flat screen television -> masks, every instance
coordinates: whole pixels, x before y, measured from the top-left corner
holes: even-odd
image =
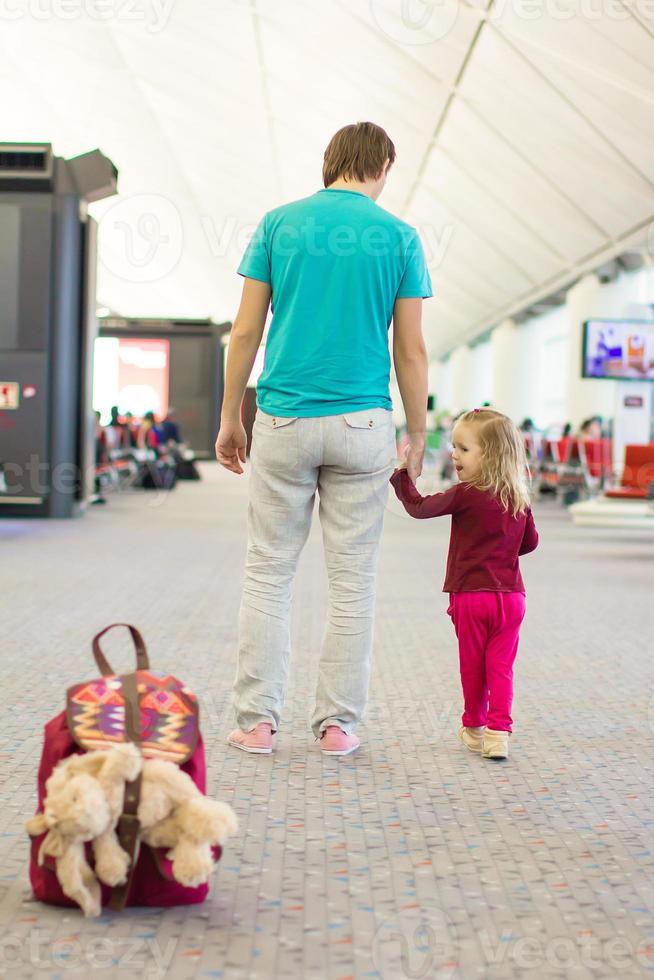
[[[583,323],[583,354],[582,377],[587,378],[619,380],[645,380],[654,381],[654,321],[594,319]]]

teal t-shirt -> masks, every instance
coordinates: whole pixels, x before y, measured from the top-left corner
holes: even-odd
[[[257,386],[257,403],[263,411],[271,415],[309,417],[336,414],[377,407],[392,409],[389,386],[390,362],[388,331],[396,298],[432,296],[431,282],[417,230],[378,206],[371,198],[361,192],[326,188],[310,196],[272,210],[264,216],[246,250],[238,269],[240,275],[270,283],[272,318],[266,344],[264,367]]]

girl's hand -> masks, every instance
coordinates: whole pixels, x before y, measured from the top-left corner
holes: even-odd
[[[401,470],[407,469],[408,465],[407,459],[408,453],[408,447],[406,447],[402,457],[400,457],[396,463],[396,469]]]

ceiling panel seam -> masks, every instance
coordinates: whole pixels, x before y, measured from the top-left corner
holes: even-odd
[[[397,58],[398,54],[403,60],[411,64],[413,68],[419,70],[432,81],[451,92],[453,85],[429,69],[419,60],[404,51],[401,45],[389,38],[375,26],[369,23],[352,10],[343,0],[335,0],[337,6],[360,26],[368,32],[373,33],[377,41],[392,50]]]
[[[646,22],[641,19],[640,13],[635,11],[630,3],[626,2],[623,0],[619,0],[622,7],[628,11],[628,12],[638,25],[654,40],[654,29],[649,26]]]
[[[569,206],[585,221],[588,226],[605,238],[610,238],[610,233],[604,228],[569,195],[563,190],[561,186],[546,173],[538,167],[533,158],[525,153],[492,124],[477,106],[468,99],[459,95],[459,99],[480,122],[484,125],[542,180]]]
[[[281,199],[283,194],[280,164],[276,136],[270,89],[268,82],[265,64],[260,17],[257,7],[257,0],[250,0],[250,5],[255,43],[259,65],[260,82],[263,101],[266,115],[269,145],[275,183],[278,198]]]
[[[149,100],[147,92],[137,72],[133,72],[117,39],[110,21],[105,21],[106,30],[110,41],[124,67],[126,75],[132,79],[140,94],[147,111],[159,133],[161,141],[168,149],[171,160],[176,160],[176,170],[190,200],[194,202],[198,221],[204,213],[204,209],[185,173],[175,147],[169,139],[163,127],[160,119]],[[201,270],[197,270],[196,262],[192,264],[200,278],[204,280],[210,291],[213,280],[210,275],[211,261],[204,260]],[[205,315],[209,315],[208,309]]]
[[[553,47],[539,42],[518,32],[504,28],[504,37],[511,37],[514,41],[523,43],[572,68],[596,78],[608,85],[624,92],[649,104],[654,104],[654,94],[628,83],[623,79],[607,74],[594,65],[564,55]],[[612,44],[634,61],[643,67],[648,68],[640,59],[636,59],[625,47],[612,40]],[[607,41],[606,36],[597,30],[594,24],[590,23],[587,28],[603,40]]]
[[[479,295],[479,292],[475,291],[474,285],[479,285],[479,283],[484,283],[488,285],[497,292],[506,292],[497,282],[478,275],[476,270],[473,284],[467,282],[464,286],[459,279],[449,271],[444,276],[444,290],[452,286],[455,290],[470,298],[476,303],[482,306],[488,307],[493,301]],[[437,269],[433,274],[434,278],[437,280]]]
[[[526,230],[530,237],[536,239],[551,256],[562,262],[566,262],[566,256],[550,243],[542,237],[540,233],[529,225],[520,214],[516,212],[464,166],[446,150],[441,145],[438,149],[452,164],[459,172],[463,174],[488,197]]]
[[[450,90],[448,96],[422,158],[412,186],[409,190],[401,214],[406,216],[414,196],[420,184],[430,156],[437,141],[450,110],[458,93],[458,88],[464,76],[473,53],[486,23],[485,18],[477,24],[469,45]],[[486,8],[486,14],[491,12],[494,0],[488,0]]]
[[[538,77],[581,119],[585,122],[592,132],[621,159],[626,166],[630,169],[647,185],[650,190],[654,189],[654,183],[634,164],[632,160],[621,151],[604,132],[583,110],[577,106],[573,100],[562,91],[556,83],[551,80],[547,74],[536,65],[531,60],[497,25],[489,24],[490,28],[501,41],[515,53],[530,69]]]
[[[537,280],[530,274],[511,256],[505,253],[503,249],[476,228],[471,226],[461,215],[448,201],[443,207],[452,214],[455,219],[474,236],[486,244],[489,248],[503,259],[526,279],[535,285],[537,284]],[[430,196],[435,197],[438,201],[438,196],[437,192],[424,184],[424,189]],[[476,275],[480,274],[475,269]]]
[[[558,283],[564,283],[568,280],[592,272],[590,265],[594,262],[608,261],[622,250],[630,239],[644,230],[654,221],[654,211],[648,218],[633,227],[611,242],[579,258],[576,262],[545,280],[538,287],[520,294],[503,306],[499,307],[488,316],[482,318],[465,332],[462,342],[467,343],[485,330],[491,329],[503,320],[520,312],[526,306],[530,306],[544,298],[555,289]]]

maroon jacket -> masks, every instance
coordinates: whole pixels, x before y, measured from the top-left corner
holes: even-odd
[[[494,496],[462,482],[444,492],[423,497],[410,479],[405,468],[394,472],[390,479],[398,498],[411,516],[422,519],[452,514],[451,533],[444,592],[474,592],[478,591],[525,592],[519,565],[519,556],[534,551],[539,543],[531,509],[516,517],[503,509],[500,503]]]

